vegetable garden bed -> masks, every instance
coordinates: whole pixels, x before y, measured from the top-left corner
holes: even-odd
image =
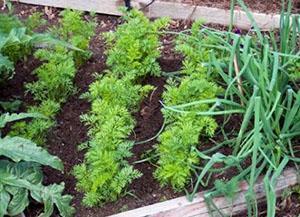
[[[195,41],[189,41],[191,47],[181,47],[180,52],[174,50],[176,35],[183,36],[179,32],[183,31],[183,34],[191,28],[192,23],[187,21],[170,21],[167,29],[159,30],[161,44],[159,49],[163,55],[154,54],[150,60],[144,57],[137,59],[143,63],[137,71],[129,67],[118,56],[122,51],[127,49],[126,40],[119,44],[119,50],[115,53],[109,49],[115,45],[109,43],[110,37],[116,37],[122,42],[122,34],[127,34],[119,31],[119,36],[109,36],[106,42],[100,33],[122,28],[124,20],[115,17],[100,15],[92,16],[84,13],[82,21],[88,26],[95,21],[95,35],[90,41],[91,56],[81,56],[74,47],[67,44],[60,45],[71,50],[74,63],[72,67],[72,86],[66,97],[61,97],[65,94],[62,89],[54,99],[58,99],[60,107],[54,115],[55,126],[50,127],[45,137],[39,137],[40,140],[35,141],[35,138],[29,138],[45,147],[51,154],[58,156],[64,164],[64,171],[60,172],[48,167],[43,168],[44,176],[43,184],[48,185],[55,183],[65,182],[65,193],[73,196],[72,204],[76,209],[76,216],[106,216],[128,210],[149,205],[185,195],[182,185],[182,181],[188,192],[197,192],[214,188],[213,181],[222,180],[223,188],[229,188],[218,194],[224,194],[230,198],[229,191],[235,191],[235,184],[234,178],[240,174],[239,168],[232,168],[222,169],[228,162],[223,160],[234,160],[233,147],[225,145],[209,153],[205,151],[213,149],[224,141],[231,141],[243,126],[244,103],[248,103],[243,97],[250,97],[252,93],[247,93],[249,89],[249,84],[246,77],[241,81],[236,77],[232,84],[235,88],[228,93],[235,97],[240,96],[242,99],[234,98],[235,104],[219,101],[228,107],[228,111],[235,110],[240,112],[233,112],[227,123],[222,127],[227,116],[219,115],[215,118],[216,122],[211,119],[201,119],[196,123],[197,115],[191,120],[187,119],[187,125],[179,125],[183,129],[187,129],[188,138],[181,134],[182,131],[172,127],[166,120],[178,121],[175,114],[182,112],[182,108],[190,108],[184,104],[194,101],[199,101],[199,96],[206,95],[205,99],[218,97],[222,98],[227,85],[220,76],[206,78],[187,76],[185,81],[179,72],[188,75],[202,73],[202,65],[198,65],[200,60],[196,56],[206,59],[208,56],[202,56],[193,48]],[[121,185],[121,192],[108,185],[97,189],[97,197],[104,195],[113,197],[98,199],[93,195],[87,200],[88,193],[93,193],[90,187],[100,185],[91,177],[97,175],[96,168],[92,163],[87,163],[88,168],[77,168],[74,173],[74,166],[87,162],[89,157],[85,155],[97,140],[96,132],[105,132],[101,126],[105,124],[104,116],[113,111],[115,104],[121,107],[120,111],[113,114],[111,118],[119,117],[121,111],[125,114],[126,120],[124,128],[130,141],[137,142],[132,148],[132,157],[124,148],[124,157],[120,161],[127,161],[135,171],[140,171],[143,175],[131,171],[129,175],[122,178],[133,176],[125,186]],[[42,54],[33,56],[31,52],[27,57],[16,62],[14,76],[1,85],[0,101],[20,100],[22,104],[18,106],[19,101],[15,104],[2,108],[3,111],[7,109],[11,111],[26,112],[30,111],[29,107],[33,105],[37,106],[39,101],[43,101],[45,97],[33,88],[29,89],[26,85],[46,78],[36,74],[32,74],[33,70],[40,69],[49,59],[49,54],[44,58]],[[169,149],[167,137],[163,143],[162,135],[167,136],[167,130],[173,135],[184,138],[188,141],[182,143],[188,146],[194,143],[195,135],[202,131],[199,140],[200,144],[194,144],[188,148],[188,152],[196,147],[200,151],[196,161],[194,153],[185,160],[194,163],[187,182],[180,179],[176,179],[176,173],[169,177],[163,176],[167,169],[163,167],[165,161],[171,166],[178,163],[167,157],[163,160],[160,156],[167,156],[163,149]],[[42,12],[42,17],[47,18],[48,24],[35,29],[40,32],[44,32],[49,27],[60,26],[60,10],[53,8],[45,8],[38,6],[29,6],[24,4],[14,3],[15,9],[14,13],[23,19],[35,11]],[[267,158],[262,165],[268,164],[275,167],[281,172],[281,166],[286,164],[286,159],[276,146],[276,151],[269,156],[269,149],[258,150],[267,154],[258,155]],[[212,163],[212,167],[207,169],[215,172],[211,174],[203,174],[203,178],[210,178],[209,182],[198,188],[194,188],[197,181],[196,177],[200,176],[206,165]],[[41,213],[43,208],[40,204],[30,200],[31,204],[24,212],[26,216],[37,216]],[[295,212],[300,209],[292,198],[293,203],[289,205],[280,205],[277,213]],[[146,40],[139,43],[150,43],[145,45],[151,47],[147,52],[159,50],[153,45],[156,39],[149,33],[144,36]],[[79,43],[76,40],[72,41],[69,37],[75,33],[81,35],[80,31],[76,33],[77,26],[73,32],[67,34],[67,39],[63,38],[63,29],[53,30],[62,40],[66,40],[70,43]],[[251,154],[240,166],[245,169],[253,162],[263,160]],[[13,124],[4,130],[4,135],[14,135],[21,129]],[[296,159],[299,141],[299,137],[293,136],[292,140],[296,156],[290,153],[289,157]],[[101,112],[106,105],[102,104],[97,105],[97,99],[104,99],[107,97],[109,112]],[[262,171],[252,174],[254,170],[249,176],[248,181],[252,186],[258,175],[263,175]],[[298,51],[286,49],[290,59],[297,59]],[[299,68],[298,62],[292,64],[293,80],[297,75]],[[243,73],[243,67],[232,65],[231,69],[238,73]],[[294,80],[290,83],[296,95],[298,88],[298,81]],[[299,116],[299,107],[295,107],[295,113],[286,115],[294,116],[296,121]],[[249,64],[242,57],[238,56],[242,60],[238,63],[242,66]],[[209,158],[215,153],[224,154],[217,156],[216,162]],[[161,68],[161,76],[155,76],[155,72],[158,66]],[[298,135],[297,124],[293,124],[294,131],[289,133]],[[255,116],[247,127],[251,129],[255,123]],[[268,201],[273,197],[272,190],[268,189]],[[117,191],[114,193],[101,192],[103,188],[107,188],[111,191]],[[276,182],[260,184],[275,187]],[[278,174],[275,172],[270,174],[270,178],[275,179]],[[217,103],[218,112],[223,113],[223,108]],[[21,131],[20,136],[29,136],[28,132]],[[213,71],[215,66],[219,71],[223,66],[211,65]],[[21,127],[27,128],[31,122],[25,122]],[[291,184],[295,184],[295,173],[293,172]],[[119,91],[116,86],[123,90],[124,95],[118,95]],[[227,28],[218,26],[216,33]],[[208,108],[196,107],[199,111],[203,112]],[[95,78],[94,72],[100,73],[102,77]],[[122,76],[130,76],[128,81],[123,81]],[[89,152],[97,158],[102,153],[96,153]],[[235,29],[237,36],[242,34],[239,29]],[[46,89],[52,86],[49,84],[44,90],[46,95],[54,92],[47,93]],[[237,39],[233,37],[233,45],[227,44],[225,46],[233,46]],[[80,43],[75,45],[82,49],[86,49]],[[103,158],[96,164],[101,168]],[[158,25],[164,26],[166,21],[162,20]],[[54,63],[58,65],[68,60],[69,56],[66,60]],[[131,167],[125,162],[123,166],[127,169]],[[122,123],[123,119],[119,119],[113,123]],[[10,134],[10,127],[15,130],[14,134]],[[55,209],[54,216],[59,215],[59,211]],[[206,87],[203,95],[201,91],[202,86]],[[134,77],[139,73],[146,73],[139,77]],[[122,135],[122,141],[127,143],[126,138]],[[128,214],[123,216],[133,216],[134,211]],[[106,167],[113,170],[114,164]],[[275,98],[273,102],[277,104],[279,99]],[[172,187],[181,190],[176,193]],[[258,210],[263,214],[266,208]],[[158,27],[148,27],[156,31]],[[185,93],[188,95],[183,97],[179,93]],[[205,29],[211,30],[208,26],[201,27]],[[185,169],[183,166],[182,170],[177,170],[178,174]],[[202,121],[206,123],[203,131]],[[212,131],[216,131],[215,135],[211,137]],[[160,150],[156,147],[166,145]],[[34,24],[33,20],[25,25]],[[194,25],[194,31],[200,27]],[[140,40],[134,37],[128,40]],[[295,47],[299,46],[299,41],[295,43]],[[191,93],[197,93],[196,96],[190,96]],[[169,82],[171,77],[175,83]],[[228,137],[224,139],[224,131]],[[297,6],[292,10],[297,12]],[[272,65],[266,65],[274,70]],[[157,172],[157,167],[163,169]],[[240,176],[238,182],[244,179]],[[230,56],[226,61],[231,62]],[[249,36],[255,34],[250,31]],[[156,64],[151,61],[157,59]],[[143,68],[143,64],[150,67]],[[293,188],[290,192],[297,192]],[[272,115],[274,110],[270,107]],[[84,33],[89,33],[88,28]],[[114,179],[119,179],[116,174]],[[229,73],[226,69],[223,73]],[[116,80],[114,73],[118,75]],[[188,86],[192,83],[196,86]],[[223,159],[223,155],[229,157]],[[155,205],[149,209],[155,209]],[[112,198],[113,202],[107,201]],[[86,206],[94,205],[92,208]],[[148,85],[154,86],[151,89]],[[99,116],[96,109],[99,109]],[[265,167],[264,172],[269,168]],[[299,27],[294,31],[299,31]],[[271,56],[269,61],[273,61]],[[104,71],[108,69],[112,72]],[[188,43],[183,37],[184,42]],[[280,157],[276,158],[277,153]],[[179,162],[178,167],[182,166]],[[193,63],[188,61],[197,61]],[[213,63],[215,60],[210,59]],[[101,141],[106,138],[102,137]],[[212,43],[208,41],[204,43]],[[242,85],[244,89],[240,89]],[[262,130],[262,134],[266,132]],[[291,197],[287,197],[289,201]]]

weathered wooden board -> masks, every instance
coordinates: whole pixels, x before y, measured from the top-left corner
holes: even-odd
[[[202,192],[197,194],[194,200],[190,203],[185,197],[181,197],[163,202],[121,213],[110,216],[113,217],[208,217],[208,209],[204,200],[204,194],[207,192]],[[244,197],[245,193],[249,187],[246,182],[242,182],[240,186],[233,204],[223,197],[215,198],[214,202],[219,209],[226,214],[237,214],[242,212],[246,210],[246,202]],[[282,175],[278,179],[276,190],[276,194],[280,195],[284,189],[290,186],[297,184],[297,174],[295,169],[291,168],[285,170]],[[254,188],[258,200],[262,202],[265,198],[265,194],[263,185],[263,181],[260,179]]]
[[[184,4],[176,2],[164,2],[157,0],[144,11],[146,15],[153,18],[165,16],[175,19],[204,19],[209,23],[225,25],[229,25],[230,21],[230,14],[229,10],[199,6],[195,6],[188,4]],[[78,10],[98,12],[98,13],[114,15],[120,15],[118,8],[124,4],[124,0],[13,0],[19,2],[37,5],[51,6],[53,7],[77,9]],[[265,29],[278,28],[280,23],[280,15],[276,14],[275,15],[258,13],[253,13],[253,16],[260,28]],[[235,26],[243,29],[247,29],[251,28],[251,23],[245,12],[236,10],[235,12],[234,21]],[[143,8],[150,0],[132,0],[132,5],[137,8]]]
[[[209,23],[225,25],[226,26],[230,24],[230,12],[231,11],[217,8],[213,8],[201,6],[192,6],[188,4],[175,3],[167,2],[158,2],[149,8],[148,17],[159,17],[166,16],[177,19],[190,19],[194,20],[199,18],[203,19]],[[263,29],[267,29],[278,28],[280,23],[280,15],[277,14],[273,15],[271,14],[253,13],[254,18],[259,27]],[[240,28],[244,29],[248,29],[252,27],[252,25],[249,19],[244,11],[234,10],[234,25]]]
[[[51,6],[51,7],[66,8],[75,9],[85,11],[90,11],[97,12],[105,14],[118,15],[120,15],[118,8],[119,7],[123,4],[123,0],[71,0],[13,0],[13,1],[30,4],[36,5]]]

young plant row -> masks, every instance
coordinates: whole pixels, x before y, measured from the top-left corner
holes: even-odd
[[[55,116],[60,109],[62,103],[66,102],[67,98],[76,91],[73,81],[78,67],[90,56],[90,52],[88,51],[89,41],[93,35],[95,24],[91,22],[84,21],[82,17],[82,13],[76,11],[66,10],[61,12],[61,18],[57,27],[50,29],[50,33],[60,40],[68,42],[70,45],[63,46],[58,44],[54,47],[37,50],[34,55],[35,57],[44,63],[33,72],[37,77],[37,81],[26,84],[27,93],[31,94],[37,105],[30,106],[27,111],[32,113],[36,112],[42,114],[48,118],[46,119],[35,119],[28,123],[23,121],[15,124],[12,128],[11,135],[18,135],[32,140],[41,145],[45,143],[47,133],[49,129],[55,125]]]
[[[166,125],[165,129],[158,138],[158,142],[156,151],[159,157],[157,170],[155,172],[155,176],[159,181],[163,185],[171,184],[174,190],[179,191],[183,190],[191,179],[195,171],[194,166],[199,164],[199,157],[196,152],[197,147],[200,145],[205,136],[212,137],[217,127],[217,123],[212,117],[204,115],[199,115],[198,113],[208,110],[210,106],[206,103],[197,105],[192,106],[189,113],[177,113],[163,108],[162,111]],[[213,68],[206,65],[209,61],[209,55],[210,49],[204,48],[195,41],[197,37],[201,21],[193,24],[190,37],[179,37],[177,41],[177,49],[185,58],[180,78],[172,78],[167,81],[166,89],[163,94],[163,104],[170,106],[184,104],[192,102],[216,98],[217,94],[221,93],[222,89],[213,81]]]
[[[3,81],[12,77],[13,67],[15,61],[31,53],[35,43],[42,43],[49,42],[57,47],[38,50],[35,54],[36,57],[46,62],[35,71],[38,81],[33,83],[27,84],[27,88],[39,105],[31,107],[27,110],[31,113],[10,114],[6,113],[0,115],[0,130],[5,127],[7,123],[30,118],[35,118],[30,122],[19,122],[12,126],[13,130],[3,137],[0,132],[0,199],[1,203],[0,210],[0,217],[8,215],[15,216],[22,213],[30,203],[29,195],[37,202],[44,204],[44,212],[40,215],[46,217],[51,216],[56,206],[61,216],[65,217],[72,216],[75,210],[70,205],[72,197],[68,195],[63,196],[64,183],[45,186],[42,184],[43,178],[42,166],[49,166],[55,169],[63,171],[63,163],[56,157],[51,155],[45,150],[37,145],[34,141],[43,144],[47,130],[54,124],[54,116],[59,109],[61,103],[65,102],[66,98],[72,93],[74,89],[72,80],[75,74],[75,62],[88,47],[88,39],[92,34],[93,31],[91,27],[89,35],[80,35],[81,25],[86,23],[80,19],[81,13],[70,11],[65,11],[56,34],[58,40],[47,34],[37,34],[30,31],[39,25],[40,14],[34,14],[26,22],[26,26],[15,17],[8,15],[0,15],[1,23],[0,27],[1,41],[0,70]],[[77,44],[62,35],[65,31],[71,38],[76,37],[81,42],[86,40],[85,44]],[[67,46],[79,49],[68,51]],[[60,40],[65,40],[74,44],[70,45]]]
[[[126,187],[135,179],[143,175],[131,166],[127,160],[132,156],[131,149],[135,142],[128,139],[133,130],[135,125],[135,121],[132,113],[137,111],[141,101],[154,87],[147,85],[143,86],[137,83],[147,75],[160,75],[160,68],[156,60],[160,56],[159,45],[158,30],[167,25],[167,20],[163,19],[151,22],[140,12],[133,10],[124,15],[124,24],[120,25],[115,32],[109,33],[105,36],[108,48],[107,55],[107,63],[109,70],[103,75],[97,75],[95,82],[90,85],[89,92],[84,95],[91,103],[91,111],[82,116],[82,120],[86,123],[89,128],[88,134],[90,139],[88,144],[84,162],[74,168],[74,173],[78,181],[77,185],[78,189],[85,193],[83,201],[84,205],[89,206],[99,205],[109,201],[113,201],[126,192]]]

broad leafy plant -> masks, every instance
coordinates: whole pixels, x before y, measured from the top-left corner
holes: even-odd
[[[51,155],[45,150],[39,147],[31,141],[17,136],[12,137],[8,136],[0,137],[0,216],[15,216],[21,214],[27,207],[32,199],[40,203],[44,204],[44,211],[40,216],[49,217],[52,215],[55,205],[62,216],[67,217],[72,215],[74,212],[74,208],[70,206],[70,204],[72,197],[68,195],[62,195],[64,188],[64,184],[54,184],[47,186],[42,185],[43,177],[41,166],[49,166],[58,170],[63,170],[63,165],[59,158]],[[45,117],[36,113],[31,113],[9,114],[8,113],[0,115],[0,130],[9,122],[16,121],[26,118],[45,118]]]
[[[30,35],[26,32],[26,28],[20,20],[16,17],[9,15],[4,14],[0,14],[0,81],[4,81],[12,77],[14,69],[14,62],[28,54],[30,51],[34,41],[34,37]]]
[[[42,24],[37,21],[36,15],[32,15],[23,23],[16,17],[12,15],[6,14],[0,14],[0,82],[3,82],[13,76],[14,69],[14,65],[16,61],[29,55],[32,51],[34,46],[43,44],[51,46],[55,45],[70,46],[60,41],[54,39],[51,35],[47,34],[34,33],[32,30]]]

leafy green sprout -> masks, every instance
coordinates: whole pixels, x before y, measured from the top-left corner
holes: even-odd
[[[88,134],[90,138],[88,142],[80,147],[88,149],[87,151],[84,162],[74,168],[74,174],[77,180],[77,188],[84,193],[83,204],[87,206],[101,205],[106,202],[114,201],[125,194],[134,195],[127,190],[127,186],[135,179],[139,178],[142,174],[126,161],[132,155],[131,150],[135,142],[127,141],[128,137],[132,132],[134,127],[135,122],[131,114],[132,111],[136,111],[141,101],[153,88],[149,85],[140,86],[137,82],[147,74],[160,75],[160,69],[156,59],[160,54],[159,49],[158,30],[166,25],[165,19],[160,19],[153,23],[140,12],[133,10],[124,15],[125,23],[119,26],[115,32],[106,34],[106,41],[109,48],[107,52],[108,56],[107,63],[109,70],[104,76],[97,76],[96,81],[90,85],[89,92],[83,95],[92,103],[92,107],[89,113],[82,115],[82,120],[89,126],[89,130]]]

